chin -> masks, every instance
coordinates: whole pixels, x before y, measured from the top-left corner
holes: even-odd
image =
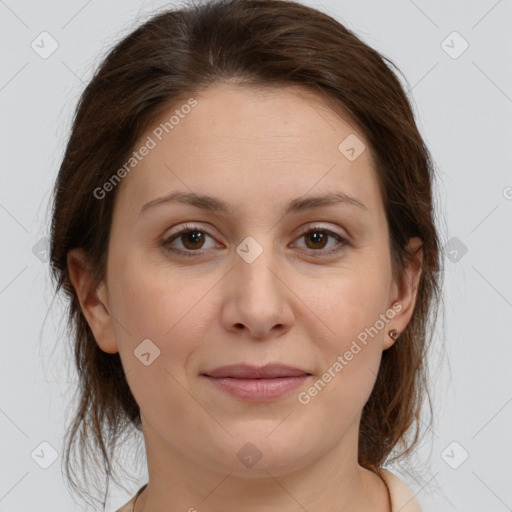
[[[284,475],[299,469],[314,459],[315,450],[313,446],[305,445],[303,436],[294,436],[284,429],[278,434],[277,429],[272,433],[278,423],[273,422],[272,428],[261,431],[248,432],[247,430],[241,435],[234,435],[232,430],[233,438],[225,439],[227,444],[218,450],[216,454],[212,454],[211,463],[213,468],[224,471],[232,475],[247,478],[268,478],[269,473],[274,476]]]

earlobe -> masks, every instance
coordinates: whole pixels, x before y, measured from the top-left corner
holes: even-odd
[[[118,352],[117,342],[115,338],[112,319],[109,313],[109,307],[105,284],[102,282],[95,289],[91,289],[92,278],[92,274],[89,268],[86,256],[83,249],[77,248],[68,252],[67,261],[70,279],[77,295],[81,309],[92,331],[96,341],[101,349],[105,352],[110,353],[114,353]]]
[[[401,283],[395,283],[395,288],[396,292],[391,301],[394,305],[397,303],[401,306],[399,312],[395,315],[383,340],[383,351],[390,347],[396,342],[400,342],[399,337],[408,324],[412,316],[416,302],[418,289],[421,276],[421,265],[423,256],[421,247],[422,241],[419,237],[414,237],[409,240],[409,245],[413,255],[412,259],[407,265]],[[387,334],[389,330],[394,331],[392,336]],[[399,308],[393,307],[395,311]]]

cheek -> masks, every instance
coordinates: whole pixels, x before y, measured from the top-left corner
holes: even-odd
[[[312,311],[319,314],[314,325],[325,325],[333,350],[339,350],[348,349],[352,340],[359,338],[363,341],[369,329],[377,324],[380,336],[383,330],[378,318],[389,309],[389,277],[385,272],[372,269],[371,264],[357,268],[345,269],[329,279],[325,280],[315,293],[310,295],[308,299]],[[378,337],[372,329],[372,336],[368,335],[369,341]]]
[[[306,409],[311,418],[322,419],[328,424],[324,426],[327,433],[331,428],[333,437],[343,431],[356,421],[371,393],[376,381],[382,355],[382,330],[372,330],[382,311],[377,300],[371,301],[362,288],[354,288],[354,293],[342,296],[336,305],[324,308],[326,322],[334,332],[326,336],[317,336],[317,353],[320,363],[318,370],[309,387],[298,397],[299,401]]]
[[[165,262],[153,265],[135,254],[131,257],[118,260],[111,273],[112,293],[115,314],[131,334],[131,338],[153,338],[160,343],[167,343],[168,339],[181,338],[184,330],[191,335],[190,327],[202,325],[196,318],[209,288],[215,285],[208,280],[178,269],[173,270],[166,266]]]
[[[333,406],[337,404],[344,404],[355,413],[365,403],[371,392],[377,376],[382,355],[382,341],[388,330],[391,317],[386,316],[389,284],[387,275],[383,272],[355,271],[333,278],[322,287],[322,293],[315,294],[315,307],[310,309],[320,312],[314,324],[327,334],[311,333],[311,339],[315,341],[321,359],[320,380],[312,394],[324,395],[322,399],[331,402]]]
[[[114,323],[116,336],[119,342],[119,349],[128,382],[137,403],[142,404],[145,414],[152,418],[163,417],[170,421],[189,414],[190,402],[183,390],[187,385],[187,371],[191,360],[205,338],[204,332],[207,321],[205,308],[208,289],[214,286],[196,277],[196,284],[182,274],[172,273],[167,269],[154,269],[125,260],[123,265],[118,265],[111,275],[114,314],[119,321]],[[144,364],[144,353],[149,353],[150,364]]]

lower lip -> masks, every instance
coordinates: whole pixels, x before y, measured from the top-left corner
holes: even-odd
[[[270,401],[279,398],[300,387],[310,375],[302,375],[302,376],[261,379],[220,378],[214,378],[209,376],[205,376],[207,379],[222,390],[235,397],[243,400],[254,401]]]

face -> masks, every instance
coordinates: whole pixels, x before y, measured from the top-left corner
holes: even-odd
[[[120,355],[130,388],[139,405],[148,449],[234,474],[260,476],[270,469],[275,475],[303,467],[321,457],[337,454],[356,461],[360,414],[374,386],[383,350],[392,345],[389,329],[403,330],[412,316],[418,275],[411,271],[401,286],[392,279],[389,232],[371,153],[365,137],[349,119],[342,119],[318,98],[296,87],[258,91],[247,86],[221,85],[194,96],[197,105],[180,110],[179,120],[168,133],[156,130],[188,99],[161,114],[135,148],[153,140],[154,145],[118,186],[108,253],[107,277],[92,296],[83,299],[81,305],[102,350]],[[223,380],[204,376],[225,365],[263,366],[275,362],[301,370],[307,376],[244,382],[239,379]],[[159,200],[175,192],[212,196],[216,201],[188,202]],[[331,194],[354,199],[323,204],[309,199]],[[78,290],[81,272],[72,254],[69,263]],[[252,469],[248,457],[262,457]]]

